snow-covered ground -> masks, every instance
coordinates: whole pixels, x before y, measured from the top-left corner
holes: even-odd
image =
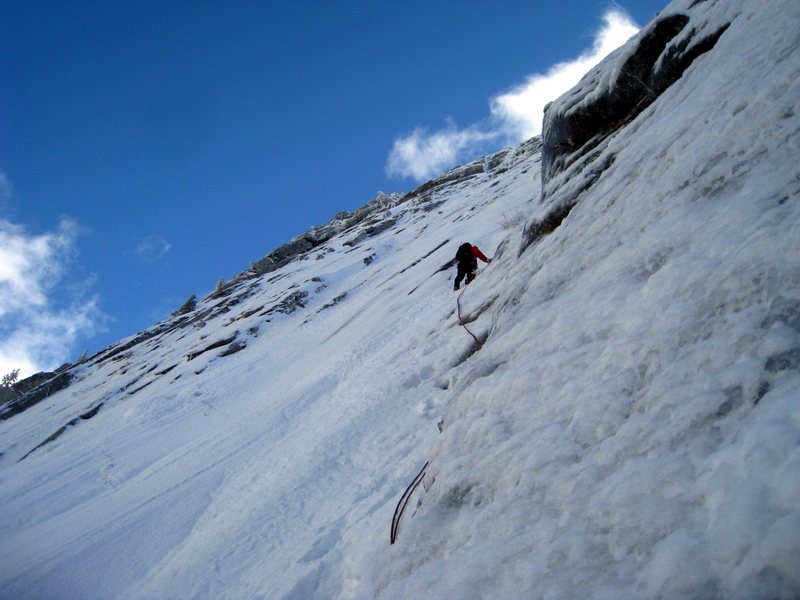
[[[732,21],[718,42],[642,113],[599,145],[593,162],[607,167],[555,230],[525,245],[519,216],[535,221],[551,211],[578,178],[555,177],[542,203],[538,145],[515,148],[482,173],[445,182],[376,211],[376,220],[395,224],[365,237],[356,235],[366,224],[343,232],[280,269],[237,283],[228,296],[208,297],[190,315],[165,321],[124,351],[125,342],[77,368],[74,383],[0,426],[0,598],[791,598],[800,595],[800,234],[798,145],[800,85],[800,5],[791,0],[744,3],[676,1],[661,12],[690,11],[705,22]],[[453,268],[441,269],[467,239],[495,259],[461,295],[452,291]],[[428,459],[431,463],[400,524],[397,544],[388,544],[392,514],[405,487]],[[599,68],[612,73],[630,48],[618,52]],[[463,319],[484,344],[479,348],[458,321],[457,297]]]

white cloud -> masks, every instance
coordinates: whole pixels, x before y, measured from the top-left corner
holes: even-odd
[[[544,106],[572,88],[586,72],[635,34],[639,28],[627,14],[618,8],[611,8],[604,14],[602,26],[594,37],[592,47],[576,58],[553,66],[544,74],[534,74],[527,77],[523,83],[490,99],[490,116],[483,122],[460,130],[450,123],[443,129],[429,133],[426,129],[418,128],[408,135],[395,140],[387,162],[387,175],[407,177],[420,181],[435,175],[482,150],[487,141],[514,144],[541,133]]]
[[[171,244],[162,237],[158,235],[150,235],[137,243],[136,251],[138,256],[148,262],[156,262],[165,256],[171,248]]]
[[[429,134],[426,130],[418,128],[406,137],[396,140],[387,162],[387,173],[391,176],[411,177],[416,180],[424,180],[436,175],[455,163],[466,149],[472,149],[497,137],[495,133],[482,131],[475,127],[463,130],[458,130],[451,121],[445,129]]]
[[[0,218],[0,376],[19,367],[21,378],[41,370],[51,369],[71,358],[72,347],[80,336],[92,335],[102,324],[106,317],[98,308],[96,298],[87,299],[82,296],[63,298],[64,293],[59,284],[68,273],[75,257],[78,226],[74,221],[63,218],[55,232],[38,235],[30,234],[25,228]]]
[[[592,49],[585,52],[574,60],[558,64],[550,68],[546,74],[535,74],[527,77],[524,83],[491,99],[490,106],[493,117],[515,141],[521,141],[541,133],[542,119],[545,105],[566,92],[579,82],[582,76],[611,52],[623,44],[639,30],[628,15],[618,9],[611,9],[604,16],[604,25],[595,36]]]

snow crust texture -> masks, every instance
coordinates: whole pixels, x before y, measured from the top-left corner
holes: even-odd
[[[800,6],[792,0],[749,2],[679,0],[551,107],[548,114],[566,115],[609,91],[658,22],[683,23],[651,63],[655,68],[718,33],[716,39],[639,111],[603,130],[597,141],[567,149],[542,190],[542,156],[538,139],[455,170],[403,196],[380,196],[357,215],[346,214],[297,238],[199,302],[195,311],[166,320],[70,369],[71,385],[0,424],[0,598],[795,598],[800,596],[800,168]],[[452,292],[452,258],[462,241],[472,241],[493,259],[462,294]],[[389,545],[390,522],[399,497],[426,461],[430,463]],[[483,343],[478,347],[458,320],[457,297],[462,321]]]

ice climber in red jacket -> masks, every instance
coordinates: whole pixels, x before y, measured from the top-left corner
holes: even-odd
[[[458,249],[455,257],[457,264],[457,273],[454,285],[454,290],[458,290],[461,282],[466,276],[465,285],[467,285],[475,278],[478,266],[477,258],[488,264],[490,261],[481,251],[478,247],[468,243],[463,243]]]

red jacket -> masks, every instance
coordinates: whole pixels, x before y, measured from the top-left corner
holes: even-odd
[[[485,256],[477,246],[473,245],[472,245],[471,249],[473,256],[474,256],[479,259],[488,264],[489,263],[489,259]]]

